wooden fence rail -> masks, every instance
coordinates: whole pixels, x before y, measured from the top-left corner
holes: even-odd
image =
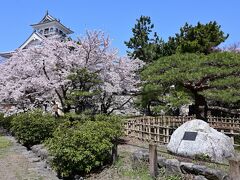
[[[142,140],[147,141],[151,141],[162,144],[166,144],[169,143],[170,139],[171,136],[175,129],[176,129],[181,125],[186,122],[196,118],[193,116],[159,116],[155,117],[143,116],[144,117],[139,117],[132,119],[127,120],[125,124],[125,135]],[[234,137],[240,135],[240,119],[236,118],[232,118],[218,117],[209,116],[208,118],[208,122],[210,126],[227,135],[233,139],[233,144],[234,142]],[[240,144],[235,144],[238,145]]]

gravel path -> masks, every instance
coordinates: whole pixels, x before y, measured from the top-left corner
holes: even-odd
[[[0,180],[58,180],[55,173],[49,169],[47,168],[46,164],[37,157],[30,151],[28,151],[25,147],[18,143],[16,141],[12,136],[2,136],[4,137],[12,142],[12,146],[2,149],[0,149]]]

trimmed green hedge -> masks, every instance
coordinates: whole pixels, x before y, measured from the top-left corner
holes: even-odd
[[[116,116],[112,116],[98,115],[94,116],[81,114],[80,115],[72,114],[68,114],[62,117],[56,119],[51,115],[38,110],[19,114],[5,118],[0,115],[0,125],[11,130],[17,140],[28,148],[36,144],[45,142],[47,148],[48,148],[50,155],[54,157],[52,161],[52,167],[63,177],[71,177],[77,174],[83,175],[96,168],[100,167],[111,160],[111,151],[114,143],[122,134],[122,120]]]
[[[0,126],[7,130],[8,131],[10,131],[11,127],[11,123],[14,116],[14,115],[9,116],[5,117],[4,118],[4,114],[0,114]]]
[[[46,143],[50,153],[54,158],[52,161],[52,165],[55,170],[60,173],[63,177],[67,177],[71,176],[75,174],[82,174],[89,173],[93,169],[101,166],[105,163],[109,161],[111,157],[111,150],[113,145],[113,141],[117,138],[122,134],[122,130],[121,121],[119,118],[115,117],[98,116],[90,120],[84,122],[84,123],[77,121],[71,122],[67,121],[59,126],[53,134],[53,138],[50,138]]]
[[[44,142],[47,138],[51,137],[53,132],[56,128],[58,124],[56,119],[51,115],[47,113],[43,113],[43,112],[39,110],[35,110],[31,112],[22,113],[15,116],[14,117],[11,123],[11,130],[18,141],[27,147],[30,147],[36,144],[38,144]]]

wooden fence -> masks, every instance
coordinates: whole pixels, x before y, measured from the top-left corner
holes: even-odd
[[[151,141],[162,144],[166,144],[169,143],[170,139],[171,136],[175,129],[176,129],[185,122],[196,118],[193,116],[160,116],[156,117],[142,116],[144,117],[139,117],[127,120],[125,124],[125,135],[145,141]],[[227,135],[232,138],[234,144],[234,137],[235,137],[240,134],[240,119],[236,118],[231,118],[215,117],[209,116],[208,118],[208,122],[210,126]],[[234,145],[239,145],[240,147],[239,143]]]

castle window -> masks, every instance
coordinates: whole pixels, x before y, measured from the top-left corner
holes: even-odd
[[[50,32],[53,32],[53,28],[50,28]]]
[[[47,29],[44,29],[44,34],[48,34],[49,32],[49,28],[45,28]]]

